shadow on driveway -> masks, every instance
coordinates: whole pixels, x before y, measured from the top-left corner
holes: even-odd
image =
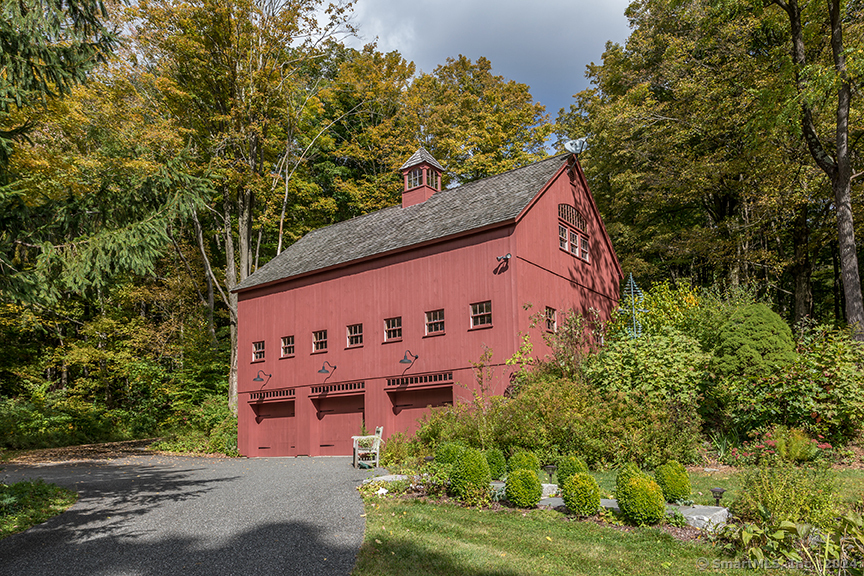
[[[348,458],[252,459],[220,459],[155,456],[138,456],[107,462],[85,462],[50,465],[8,465],[0,474],[5,482],[37,478],[79,491],[79,501],[65,513],[27,531],[0,541],[0,575],[142,575],[193,574],[209,575],[250,574],[347,575],[353,567],[365,527],[362,502],[355,488],[373,471],[354,471]]]

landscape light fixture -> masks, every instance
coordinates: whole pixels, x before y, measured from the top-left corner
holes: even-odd
[[[542,467],[546,472],[549,478],[549,481],[551,484],[552,480],[552,474],[557,470],[557,466],[554,464],[548,464]]]
[[[409,351],[411,350],[406,350],[404,357],[398,362],[401,364],[413,364],[419,356],[414,354]],[[409,356],[413,357],[413,359],[409,359]]]
[[[253,380],[255,382],[264,382],[264,380],[261,376],[262,374],[268,377],[268,382],[272,375],[273,374],[268,374],[264,372],[262,371],[264,370],[258,370],[258,372],[256,376]]]
[[[508,260],[511,258],[511,254],[509,253],[505,254],[507,255],[496,257],[498,262],[500,262],[504,260]]]
[[[726,490],[722,488],[710,488],[713,497],[715,498],[716,504],[719,508],[720,504],[720,500],[725,492]]]
[[[318,373],[323,374],[328,374],[331,372],[330,371],[326,369],[326,365],[329,365],[331,369],[335,370],[336,368],[337,367],[328,362],[330,361],[326,361],[322,364],[322,368],[318,371]]]

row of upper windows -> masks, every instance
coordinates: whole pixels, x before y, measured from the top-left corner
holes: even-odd
[[[492,313],[491,300],[470,305],[470,326],[473,329],[492,325]],[[444,334],[445,328],[445,316],[444,309],[425,312],[425,335],[437,335]],[[384,319],[384,342],[400,341],[402,337],[402,316]],[[353,348],[363,346],[363,324],[353,324],[346,326],[346,348]],[[328,348],[328,331],[324,330],[312,331],[312,340],[311,353],[327,352]],[[284,358],[295,356],[295,335],[281,337],[280,357]],[[252,362],[265,360],[265,341],[257,341],[252,343]]]
[[[586,221],[578,211],[573,206],[566,204],[559,204],[558,210],[559,222],[559,248],[586,262],[590,262],[590,256],[589,241]]]

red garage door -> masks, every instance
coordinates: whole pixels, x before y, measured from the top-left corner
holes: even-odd
[[[314,400],[317,409],[320,422],[320,447],[319,454],[324,455],[352,455],[353,444],[351,437],[360,434],[364,413],[365,402],[363,395],[350,395],[327,398],[319,398]]]
[[[252,436],[249,456],[297,456],[296,431],[295,402],[292,400],[283,402],[276,402],[253,405],[256,416],[254,425],[255,430]]]

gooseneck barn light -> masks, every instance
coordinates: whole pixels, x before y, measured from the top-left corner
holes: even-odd
[[[268,374],[264,372],[262,371],[264,370],[258,370],[258,372],[256,376],[253,380],[255,382],[264,382],[264,379],[261,377],[262,375],[267,376],[268,380],[272,377],[272,374]]]
[[[325,369],[328,364],[333,371],[337,367],[328,362],[330,361],[326,361],[322,364],[322,368],[317,372],[320,374],[330,374],[330,370]]]
[[[416,355],[410,352],[410,350],[406,350],[404,357],[398,362],[401,364],[413,364],[416,359],[419,358],[419,355]],[[411,358],[413,359],[409,359],[409,356],[413,357]]]

